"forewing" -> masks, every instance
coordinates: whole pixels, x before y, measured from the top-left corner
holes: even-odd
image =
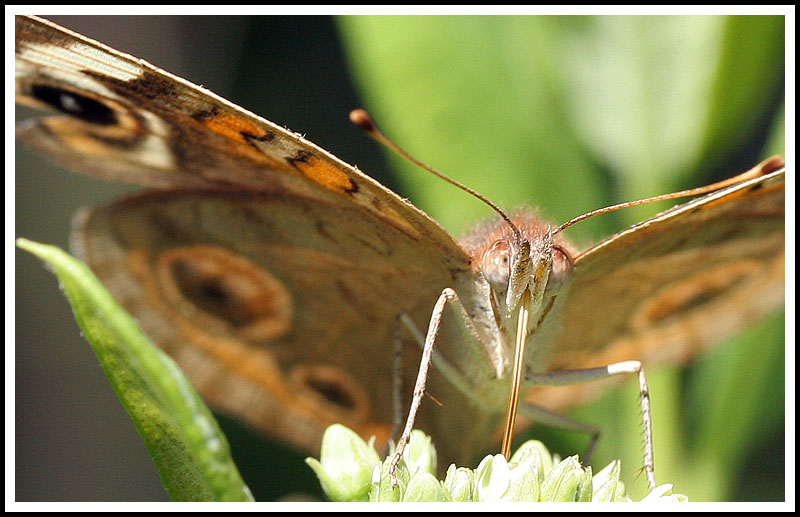
[[[159,188],[239,188],[272,192],[289,192],[326,201],[338,198],[340,202],[357,205],[368,217],[376,218],[438,248],[451,262],[454,269],[466,270],[467,259],[454,240],[432,219],[369,177],[298,135],[239,107],[205,89],[147,63],[40,18],[16,16],[15,77],[17,103],[57,111],[63,114],[26,120],[17,127],[17,134],[23,141],[70,169],[105,178]]]

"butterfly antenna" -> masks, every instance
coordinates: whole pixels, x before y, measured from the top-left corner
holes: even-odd
[[[449,177],[416,159],[382,133],[368,113],[362,109],[357,109],[350,112],[350,120],[368,134],[373,139],[389,148],[413,163],[482,201],[500,215],[513,232],[519,258],[510,275],[523,281],[518,282],[510,281],[509,293],[513,291],[511,287],[515,285],[520,288],[519,299],[516,300],[518,319],[511,390],[503,435],[502,454],[509,460],[514,426],[524,372],[524,355],[526,331],[528,323],[530,298],[531,294],[527,287],[531,264],[530,244],[522,235],[520,231],[505,212],[484,196],[467,186]]]
[[[509,226],[514,234],[516,242],[520,243],[523,239],[521,232],[511,220],[509,216],[495,204],[487,198],[471,188],[457,181],[416,159],[385,135],[377,126],[372,118],[366,110],[362,109],[356,109],[350,112],[350,121],[368,134],[371,138],[387,147],[411,162],[482,201],[498,213]]]
[[[736,176],[705,186],[628,202],[617,204],[591,211],[574,218],[555,229],[553,233],[560,232],[576,223],[596,215],[634,206],[655,202],[700,195],[720,190],[720,189],[775,172],[785,167],[784,159],[779,156],[773,156],[763,161],[749,170]]]

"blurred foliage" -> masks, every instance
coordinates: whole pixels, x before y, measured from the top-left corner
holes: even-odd
[[[469,185],[507,209],[520,205],[538,207],[544,216],[559,222],[600,206],[705,184],[744,171],[772,153],[784,153],[784,18],[779,16],[426,17],[358,17],[338,18],[351,67],[368,108],[384,131],[419,159]],[[657,473],[693,500],[783,498],[783,467],[784,371],[783,317],[776,317],[705,356],[690,370],[648,370],[653,395]],[[641,464],[641,423],[633,384],[572,415],[601,426],[605,430],[593,463],[602,465],[617,457],[630,469],[622,474],[633,495],[646,484],[630,466]],[[477,219],[493,216],[486,206],[394,156],[391,161],[413,202],[458,236]],[[665,208],[661,206],[639,207],[588,220],[570,231],[575,242],[585,245]],[[564,455],[583,451],[587,438],[537,429],[534,433]],[[780,448],[755,462],[771,466],[752,480],[746,467],[765,443]]]

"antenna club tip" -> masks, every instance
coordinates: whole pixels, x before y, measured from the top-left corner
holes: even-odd
[[[349,115],[350,121],[355,125],[359,127],[363,130],[367,132],[373,132],[375,129],[375,125],[373,120],[367,111],[363,109],[359,108],[351,111]]]

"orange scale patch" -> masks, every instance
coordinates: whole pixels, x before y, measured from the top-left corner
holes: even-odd
[[[351,193],[357,190],[357,186],[349,176],[331,164],[312,155],[309,155],[302,160],[297,160],[293,161],[293,165],[311,180],[327,189],[340,193]]]

